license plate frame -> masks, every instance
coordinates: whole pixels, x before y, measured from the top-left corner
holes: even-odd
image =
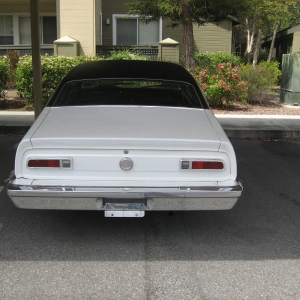
[[[132,211],[142,211],[147,209],[148,208],[147,203],[147,199],[145,198],[130,199],[126,198],[104,198],[103,201],[103,209],[106,210],[112,210],[116,211],[121,210],[123,211],[127,210]]]
[[[130,199],[126,198],[104,198],[103,201],[103,208],[105,212],[104,213],[105,217],[144,217],[145,215],[145,210],[147,210],[147,199],[145,198]]]

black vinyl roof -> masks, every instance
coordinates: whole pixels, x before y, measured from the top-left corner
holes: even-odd
[[[62,79],[47,106],[51,106],[55,100],[61,89],[67,82],[87,79],[116,78],[146,79],[161,80],[182,81],[191,84],[195,89],[201,99],[203,107],[207,109],[208,105],[202,93],[198,84],[191,74],[183,67],[177,64],[169,62],[149,61],[125,60],[104,60],[102,61],[96,61],[83,63],[75,67]]]
[[[66,76],[63,81],[64,83],[70,81],[81,79],[106,78],[142,78],[161,79],[183,81],[192,84],[196,83],[193,78],[186,69],[175,63],[148,61],[126,60],[115,60],[113,61],[105,60],[103,61],[98,61],[83,63],[73,68]]]

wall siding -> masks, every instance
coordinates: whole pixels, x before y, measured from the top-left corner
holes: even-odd
[[[102,3],[102,11],[103,15],[102,16],[103,36],[103,45],[107,45],[110,46],[113,44],[112,19],[112,15],[115,14],[127,14],[129,7],[125,5],[127,3],[131,1],[125,0],[103,0]],[[106,25],[106,19],[110,19],[110,25]]]
[[[26,13],[26,14],[30,12],[30,1],[28,0],[21,0],[17,1],[7,0],[0,0],[0,12],[1,14],[22,13]],[[41,13],[55,13],[56,11],[56,0],[40,0],[39,3],[39,9]]]
[[[225,52],[231,52],[232,32],[232,21],[229,19],[218,25],[208,23],[203,26],[194,25],[194,31],[195,51],[204,52],[216,52],[220,51]],[[170,38],[180,43],[180,56],[184,55],[183,54],[183,29],[181,25],[175,28],[168,26],[171,23],[167,20],[163,20],[163,39]]]
[[[96,37],[95,41],[96,45],[100,45],[101,43],[101,28],[102,24],[100,24],[101,20],[100,16],[101,12],[101,0],[96,0],[95,3],[95,31]]]
[[[178,42],[179,42],[179,46],[180,58],[183,54],[183,29],[181,25],[175,28],[172,28],[168,25],[170,25],[170,20],[166,19],[163,20],[162,29],[162,38],[163,40],[169,38],[170,38]]]
[[[80,43],[80,54],[95,55],[95,45],[96,47],[95,38],[96,35],[95,30],[95,0],[59,0],[59,18],[60,26],[58,34],[60,38],[65,36],[69,36],[79,41]]]
[[[194,31],[195,47],[196,51],[203,52],[215,52],[219,51],[226,52],[231,52],[232,32],[232,20],[228,19],[217,25],[210,23],[206,24],[203,26],[194,26]]]
[[[41,13],[57,13],[58,25],[58,38],[69,36],[79,41],[81,45],[81,53],[95,55],[95,46],[101,44],[101,25],[102,27],[102,45],[112,46],[112,14],[127,14],[129,7],[125,5],[129,0],[47,0],[40,0],[40,9]],[[203,26],[194,25],[195,50],[201,52],[231,51],[232,31],[232,23],[229,19],[217,25],[209,23]],[[0,10],[1,14],[8,13],[29,13],[30,9],[28,0],[0,0]],[[170,38],[180,43],[180,55],[183,56],[183,35],[182,26],[175,28],[170,28],[168,20],[163,20],[162,39]],[[110,25],[106,25],[106,19],[110,19]],[[102,10],[102,25],[101,22],[100,16]]]
[[[232,21],[229,19],[217,25],[209,23],[202,26],[194,25],[194,31],[195,47],[196,51],[205,52],[207,51],[212,52],[222,51],[229,52],[231,51],[232,34]],[[129,8],[125,4],[129,0],[103,0],[102,5],[103,19],[102,23],[103,29],[103,45],[110,46],[112,45],[112,14],[127,14]],[[168,26],[170,23],[168,19],[163,20],[162,39],[170,38],[180,43],[180,55],[183,55],[183,34],[182,25],[176,28],[172,28]],[[106,25],[106,19],[110,19],[110,25]]]

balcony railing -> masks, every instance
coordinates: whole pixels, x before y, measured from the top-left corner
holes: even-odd
[[[19,56],[32,55],[32,50],[31,45],[10,45],[8,46],[0,46],[0,56],[2,56],[6,55],[7,51],[10,50],[15,50],[18,52]],[[43,55],[47,54],[51,56],[52,55],[54,54],[54,48],[53,44],[48,44],[50,45],[41,45],[41,54]]]
[[[127,50],[134,51],[139,54],[148,56],[152,60],[157,60],[158,52],[158,46],[107,46],[97,45],[96,48],[96,54],[100,56],[106,57],[110,56],[113,51],[118,51]]]
[[[108,46],[96,45],[96,55],[104,57],[110,56],[113,51],[119,51],[126,50],[134,51],[142,55],[148,56],[152,60],[157,60],[158,52],[158,46]],[[16,50],[19,54],[19,56],[32,55],[32,50],[30,45],[10,45],[8,46],[0,46],[0,56],[5,56],[8,50]],[[41,55],[49,54],[51,57],[54,53],[54,47],[52,43],[48,45],[41,45]]]

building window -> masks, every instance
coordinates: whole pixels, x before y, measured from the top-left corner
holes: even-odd
[[[113,15],[113,45],[122,45],[126,46],[137,45],[156,45],[161,39],[161,20],[154,20],[146,24],[142,22],[135,16],[117,15]]]
[[[13,17],[10,15],[0,15],[0,45],[12,45],[14,44],[13,39]]]
[[[41,33],[42,31],[41,38],[41,43],[44,44],[53,44],[53,40],[54,42],[57,38],[57,26],[56,17],[51,17],[49,16],[45,17],[46,16],[42,17],[41,28]]]
[[[19,20],[19,28],[20,44],[31,44],[31,24],[30,17],[20,17]]]
[[[53,41],[57,39],[57,32],[56,17],[49,17],[43,16],[45,17],[41,17],[40,22],[41,35],[40,38],[41,44],[51,44],[54,42]],[[20,17],[19,20],[19,26],[20,44],[31,44],[31,24],[30,17]]]

